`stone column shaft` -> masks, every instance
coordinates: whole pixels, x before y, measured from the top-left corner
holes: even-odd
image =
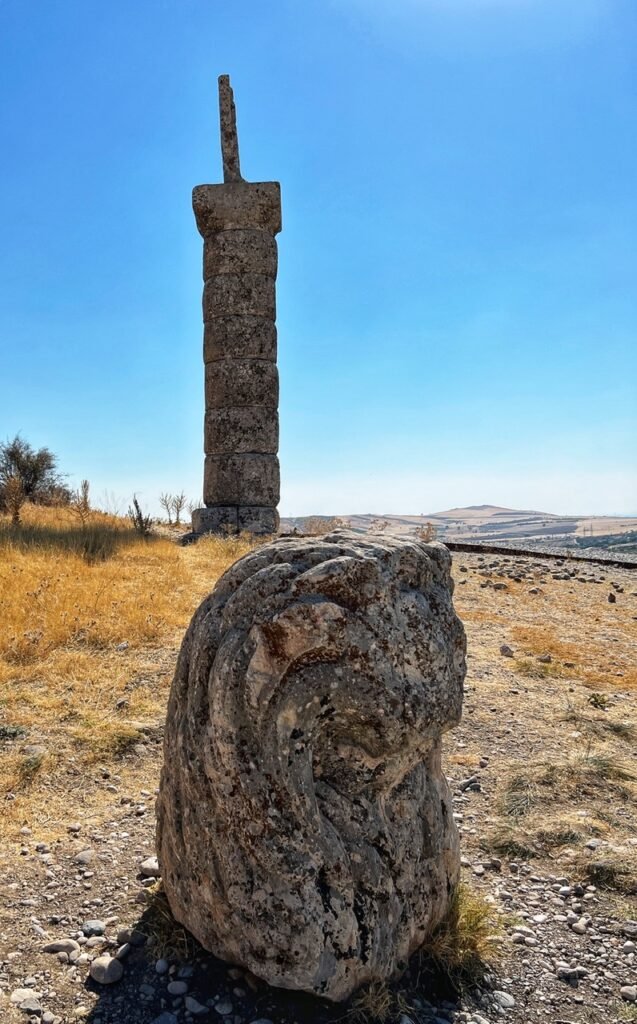
[[[205,382],[204,473],[204,507],[192,515],[195,532],[235,532],[244,530],[261,534],[275,533],[278,528],[279,477],[278,446],[278,387],[275,284],[277,271],[277,246],[275,236],[281,229],[280,185],[276,182],[252,183],[238,179],[238,146],[231,144],[235,110],[232,103],[230,128],[224,120],[224,108],[222,104],[222,140],[229,149],[228,166],[224,149],[225,184],[197,186],[193,192],[193,205],[198,229],[204,240],[203,269],[204,284],[203,301]]]

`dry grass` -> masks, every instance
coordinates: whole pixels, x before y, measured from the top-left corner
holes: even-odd
[[[433,961],[436,970],[446,975],[457,990],[473,986],[481,981],[486,973],[496,965],[500,949],[499,927],[495,918],[493,908],[483,896],[464,883],[460,883],[455,892],[449,916],[424,945],[422,955]]]
[[[20,827],[38,818],[51,821],[51,834],[68,813],[67,775],[97,762],[119,760],[142,738],[145,726],[157,726],[164,712],[176,649],[194,609],[228,566],[251,548],[248,539],[203,538],[198,544],[182,548],[165,538],[140,539],[121,518],[101,516],[95,529],[119,538],[103,561],[88,560],[77,548],[77,539],[84,531],[68,510],[26,508],[24,528],[15,529],[0,520],[0,800],[5,798],[0,836],[15,838]],[[36,744],[47,748],[34,763],[27,747]]]
[[[537,806],[541,807],[543,820],[547,819],[546,801],[550,799],[553,810],[559,802],[568,805],[582,798],[592,801],[601,796],[604,800],[637,798],[637,775],[634,767],[628,761],[620,761],[599,750],[588,749],[582,753],[559,761],[539,761],[518,766],[508,777],[503,796],[503,813],[511,818],[518,819],[528,814]]]
[[[197,948],[197,943],[191,934],[174,919],[160,881],[153,886],[148,888],[145,892],[147,907],[140,922],[136,927],[147,937],[147,943],[154,957],[186,962],[193,959]]]
[[[349,1019],[358,1024],[366,1024],[371,1021],[375,1024],[384,1024],[396,1015],[396,1003],[395,996],[388,984],[377,982],[364,987],[353,999],[351,1010],[345,1015],[345,1019]]]
[[[577,676],[588,686],[598,690],[637,687],[637,665],[634,660],[637,638],[637,623],[628,616],[617,616],[612,605],[604,606],[601,588],[596,587],[595,592],[600,598],[597,630],[589,628],[586,638],[586,644],[582,644],[581,623],[573,623],[568,635],[559,635],[555,628],[545,623],[523,623],[513,626],[511,633],[513,638],[532,659],[548,653],[558,665],[547,665],[543,668],[561,671],[563,675]]]
[[[492,907],[485,898],[462,882],[455,891],[449,914],[445,920],[433,933],[410,963],[410,973],[415,984],[415,991],[427,990],[426,978],[444,976],[457,992],[476,985],[498,964],[501,951],[500,927]],[[397,1021],[404,1015],[418,1017],[417,1011],[411,1005],[405,987],[401,985],[375,982],[362,988],[352,1000],[351,1008],[344,1017],[358,1024],[386,1024],[391,1021]]]
[[[605,846],[601,858],[584,846],[590,838],[612,839],[616,825],[623,824],[613,809],[636,806],[637,802],[637,766],[629,760],[619,758],[603,749],[588,747],[583,752],[551,761],[542,760],[509,764],[505,770],[500,802],[501,823],[487,834],[483,845],[494,852],[518,859],[528,860],[533,857],[554,857],[563,854],[579,871],[582,877],[595,884],[627,893],[637,892],[637,849],[633,846]]]

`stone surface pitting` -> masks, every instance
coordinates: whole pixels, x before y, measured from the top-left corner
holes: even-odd
[[[338,531],[324,538],[282,538],[253,552],[228,570],[195,614],[182,645],[169,702],[158,810],[158,855],[166,893],[175,916],[215,955],[246,967],[270,983],[342,1000],[363,982],[392,977],[446,913],[459,873],[459,847],[447,784],[440,767],[441,734],[460,720],[465,662],[464,630],[453,609],[449,553],[443,546],[387,536]]]
[[[206,455],[204,470],[204,499],[208,507],[219,505],[251,505],[264,506],[275,510],[279,500],[280,486],[279,464],[276,455],[251,453],[245,454]]]
[[[277,233],[281,228],[280,185],[276,182],[248,183],[241,178],[234,100],[228,76],[219,76],[220,119],[224,185],[200,185],[193,190],[193,205],[198,229],[204,240],[203,279],[204,360],[205,366],[204,482],[203,495],[206,508],[193,516],[194,533],[247,531],[255,533],[277,532],[280,489],[278,450],[279,437],[276,315]],[[217,507],[224,512],[210,512]]]
[[[269,409],[258,406],[248,406],[237,408],[211,409],[206,413],[205,426],[205,449],[211,454],[277,453],[278,447],[278,413],[273,416]]]

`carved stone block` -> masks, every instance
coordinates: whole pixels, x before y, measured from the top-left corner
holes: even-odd
[[[280,478],[278,458],[274,455],[266,454],[233,454],[231,455],[207,455],[205,459],[204,478],[204,501],[207,506],[220,505],[255,505],[275,508],[278,504],[280,496]]]
[[[363,536],[339,530],[323,538],[283,538],[257,549],[228,569],[194,615],[182,646],[170,695],[165,731],[164,761],[157,807],[158,854],[165,891],[174,916],[218,957],[243,966],[272,985],[305,990],[337,1001],[348,997],[361,983],[387,980],[396,974],[449,910],[460,871],[459,844],[448,786],[441,770],[441,735],[460,719],[465,665],[465,634],[453,608],[449,553],[445,547],[381,534]]]

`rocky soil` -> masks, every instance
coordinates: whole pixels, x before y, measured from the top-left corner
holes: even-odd
[[[500,958],[481,981],[459,994],[444,977],[421,963],[408,971],[394,994],[393,1020],[406,1024],[483,1024],[549,1021],[553,1024],[637,1020],[637,745],[637,573],[571,563],[543,563],[541,559],[455,555],[456,604],[468,632],[469,665],[463,721],[445,740],[445,758],[462,844],[464,878],[491,905]],[[0,1018],[7,1023],[33,1021],[61,1024],[85,1019],[97,1024],[175,1024],[198,1019],[236,1024],[280,1024],[375,1019],[372,1015],[267,988],[251,976],[208,957],[168,916],[154,857],[154,791],[161,761],[160,721],[141,745],[86,772],[80,783],[64,771],[51,783],[68,789],[68,816],[63,829],[46,814],[24,823],[18,842],[6,841],[0,848]],[[138,765],[141,785],[130,784]]]

